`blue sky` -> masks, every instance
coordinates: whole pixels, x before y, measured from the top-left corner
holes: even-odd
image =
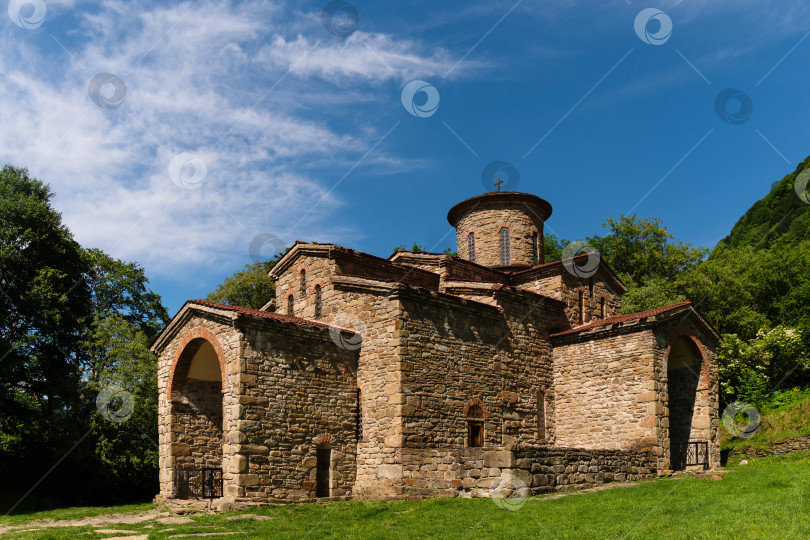
[[[326,2],[94,2],[39,0],[12,3],[2,24],[0,149],[3,161],[25,167],[53,187],[55,205],[82,245],[99,247],[120,258],[140,262],[172,313],[188,298],[204,297],[226,276],[251,261],[250,244],[262,246],[259,257],[296,240],[332,242],[387,257],[395,246],[415,242],[437,251],[456,246],[445,212],[458,201],[483,192],[482,172],[492,161],[508,162],[520,175],[515,189],[540,195],[555,207],[546,228],[570,240],[596,235],[605,219],[629,212],[660,217],[679,240],[712,247],[754,201],[809,154],[810,115],[807,67],[810,56],[810,6],[804,0],[619,1],[355,2],[337,7],[328,32],[322,16]],[[425,82],[439,101],[436,108],[416,116],[403,107],[402,90],[413,80]],[[741,91],[731,99],[717,113],[716,98],[729,87]],[[415,95],[417,112],[428,96],[421,91]],[[751,100],[752,112],[740,111],[741,101]],[[357,27],[346,13],[357,12]]]

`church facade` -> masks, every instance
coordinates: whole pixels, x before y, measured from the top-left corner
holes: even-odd
[[[720,465],[717,368],[715,352],[720,337],[691,304],[683,303],[635,314],[621,315],[622,282],[596,253],[545,264],[542,229],[552,210],[549,203],[532,194],[498,191],[467,199],[451,209],[447,217],[457,234],[458,255],[400,251],[385,259],[332,244],[296,243],[272,269],[277,297],[259,310],[195,300],[187,301],[151,346],[158,359],[160,475],[161,499],[199,495],[246,503],[326,497],[489,496],[505,488],[536,492],[585,487],[599,483],[653,477],[669,470]],[[221,486],[210,492],[189,491],[188,479],[200,470],[221,480]]]

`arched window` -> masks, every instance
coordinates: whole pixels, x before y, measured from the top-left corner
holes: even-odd
[[[605,298],[604,296],[600,298],[600,319],[604,319],[606,315],[605,308]]]
[[[470,232],[468,235],[468,257],[469,261],[474,262],[476,258],[475,255],[475,242],[474,233]]]
[[[300,271],[300,291],[302,295],[306,295],[306,270],[302,268]]]
[[[499,233],[500,253],[501,265],[505,266],[510,264],[511,259],[510,252],[510,240],[509,229],[506,227],[502,227]]]
[[[483,447],[484,437],[484,421],[483,423],[484,413],[483,408],[477,404],[473,404],[468,408],[467,417],[472,419],[467,421],[467,447]]]
[[[532,232],[532,251],[533,265],[539,265],[538,239],[538,232]]]
[[[315,295],[315,318],[320,318],[322,310],[322,291],[320,285],[315,285],[314,289]]]
[[[292,294],[287,295],[287,314],[289,315],[293,315],[294,307],[294,298]]]

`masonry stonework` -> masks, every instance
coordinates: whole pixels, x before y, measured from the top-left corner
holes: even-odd
[[[399,250],[387,260],[332,244],[295,243],[269,273],[276,283],[276,299],[259,310],[195,300],[188,301],[151,346],[158,359],[160,476],[161,499],[184,496],[175,484],[176,473],[205,467],[222,470],[222,503],[248,504],[332,497],[386,498],[410,496],[491,496],[517,484],[535,492],[581,488],[604,482],[649,478],[670,469],[691,467],[688,445],[707,444],[708,454],[699,466],[719,466],[717,364],[718,335],[689,303],[621,316],[621,295],[627,290],[608,265],[587,255],[545,263],[542,251],[543,226],[552,206],[536,196],[511,192],[494,192],[463,201],[453,208],[447,218],[457,228],[458,256]],[[468,250],[471,231],[475,242],[475,261]],[[510,264],[500,258],[506,242]]]

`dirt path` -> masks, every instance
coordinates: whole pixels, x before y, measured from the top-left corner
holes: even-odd
[[[86,518],[60,520],[50,519],[46,519],[31,521],[24,524],[12,526],[0,526],[0,534],[13,531],[28,530],[36,530],[44,528],[57,527],[68,527],[95,526],[115,524],[135,524],[163,517],[171,516],[170,512],[159,509],[155,509],[144,512],[134,513],[116,513],[85,517]]]

